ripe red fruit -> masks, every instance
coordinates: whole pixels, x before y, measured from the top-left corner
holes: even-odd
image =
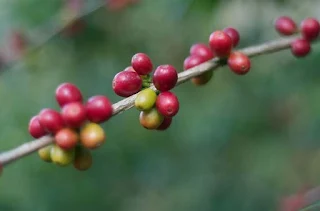
[[[304,38],[311,41],[312,40],[316,39],[319,35],[320,29],[320,24],[318,20],[314,18],[307,18],[301,22],[300,29],[301,27],[301,32]]]
[[[146,75],[150,73],[151,73],[152,69],[153,69],[153,65],[151,60],[146,54],[142,53],[137,53],[132,57],[131,64],[135,71],[140,75]]]
[[[297,26],[293,19],[287,16],[281,16],[277,18],[274,24],[275,28],[278,32],[279,34],[286,35],[286,36],[294,34],[297,30]]]
[[[250,59],[244,54],[240,52],[233,52],[228,59],[228,65],[231,70],[235,73],[239,75],[243,75],[249,72],[251,65]]]
[[[163,131],[169,128],[172,122],[172,118],[170,117],[165,117],[163,121],[159,127],[158,126],[157,130]]]
[[[73,102],[82,102],[82,99],[83,101],[82,95],[78,87],[71,83],[61,83],[57,88],[55,92],[55,96],[58,103],[61,107],[65,105],[66,104]]]
[[[112,105],[108,98],[104,96],[100,95],[90,97],[86,105],[88,119],[92,122],[99,123],[106,121],[112,116],[113,110]]]
[[[127,71],[136,72],[135,69],[134,70],[132,66],[128,66],[128,67],[123,70],[123,71]]]
[[[178,75],[176,70],[173,66],[169,65],[161,65],[157,67],[153,75],[153,83],[156,88],[161,92],[168,91],[173,88],[176,84],[178,79]]]
[[[34,116],[30,119],[29,123],[28,130],[31,136],[35,138],[39,138],[47,134],[47,133],[43,127],[41,125],[39,121],[39,120],[38,116]]]
[[[207,61],[213,58],[214,56],[214,55],[210,48],[206,45],[202,43],[197,43],[193,45],[192,45],[190,49],[190,55],[196,55],[201,57],[205,60],[203,61]]]
[[[63,149],[69,150],[70,149],[74,148],[79,141],[79,136],[77,132],[69,128],[64,128],[60,130],[55,134],[55,141],[57,145]]]
[[[236,47],[238,44],[240,39],[240,35],[238,31],[234,28],[230,27],[228,27],[222,30],[231,38],[233,45],[233,47]]]
[[[205,58],[198,55],[192,55],[188,57],[184,60],[184,70],[186,70],[194,67],[201,64],[202,63],[206,62],[206,59]]]
[[[310,42],[304,39],[297,39],[291,43],[291,51],[294,56],[299,57],[303,57],[310,53],[311,49],[311,47]]]
[[[41,110],[38,116],[40,124],[47,132],[51,133],[55,133],[64,127],[64,122],[60,113],[55,110],[48,108],[46,108]]]
[[[115,93],[120,96],[123,97],[128,97],[138,92],[139,92],[142,87],[142,80],[138,73],[137,72],[129,71],[122,71],[118,73],[117,73],[114,78],[112,83],[112,87]]]
[[[229,56],[232,49],[233,44],[232,40],[229,35],[222,31],[216,31],[212,33],[209,38],[209,43],[212,50],[215,56],[223,58]]]
[[[160,114],[161,113],[163,116],[168,117],[172,117],[176,115],[178,113],[179,109],[179,103],[178,99],[174,93],[168,91],[167,92],[163,92],[158,95],[156,102],[156,107]]]
[[[64,106],[63,107],[61,111],[61,115],[66,125],[73,128],[79,128],[85,122],[87,118],[86,113],[86,108],[82,103],[78,102],[71,102],[73,103],[69,103]]]

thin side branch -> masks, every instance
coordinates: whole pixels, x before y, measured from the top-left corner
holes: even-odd
[[[8,151],[0,153],[0,162],[3,166],[8,164],[25,156],[28,155],[37,150],[52,143],[53,143],[54,139],[50,136],[45,136],[43,137],[24,144],[18,147]],[[292,37],[279,39],[272,41],[267,42],[262,44],[238,50],[250,57],[254,57],[259,55],[268,54],[290,48],[290,43],[295,40],[297,36]],[[178,81],[176,85],[177,86],[187,81],[192,78],[208,71],[215,70],[219,67],[218,58],[215,58],[211,60],[189,69],[178,74]],[[113,116],[121,113],[133,107],[135,98],[136,98],[137,94],[135,94],[118,102],[113,105]],[[156,90],[152,84],[151,86],[152,89]]]

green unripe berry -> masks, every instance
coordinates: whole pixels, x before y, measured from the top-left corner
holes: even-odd
[[[54,145],[49,145],[47,146],[42,148],[38,150],[38,154],[41,159],[47,162],[52,162],[51,157],[51,149],[53,146]]]
[[[152,108],[152,109],[144,111],[141,111],[139,118],[140,122],[140,123],[144,128],[149,129],[156,129],[160,126],[164,119],[164,116],[158,112],[159,111],[155,108]]]
[[[62,166],[66,166],[71,163],[73,162],[75,155],[75,149],[66,150],[61,148],[57,145],[54,145],[51,149],[50,153],[52,162],[58,165]]]
[[[156,101],[157,97],[156,92],[149,88],[147,88],[139,92],[135,100],[135,106],[138,110],[142,111],[149,110],[153,107]]]

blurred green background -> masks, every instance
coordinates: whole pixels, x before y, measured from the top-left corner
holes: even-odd
[[[0,211],[108,210],[131,211],[192,211],[196,210],[243,211],[266,211],[277,210],[282,197],[295,193],[304,187],[318,186],[320,182],[320,85],[320,45],[313,45],[312,53],[304,59],[295,59],[288,50],[252,59],[252,71],[245,76],[237,76],[227,68],[221,68],[216,72],[212,81],[204,87],[195,87],[189,82],[173,89],[180,99],[180,110],[170,129],[164,132],[148,131],[139,125],[138,111],[133,109],[117,116],[103,125],[108,137],[104,146],[93,152],[94,164],[89,171],[79,172],[71,167],[63,168],[41,161],[36,153],[6,167],[0,181]],[[122,99],[113,93],[111,83],[114,75],[130,65],[132,55],[138,52],[146,52],[152,59],[155,65],[172,64],[181,72],[183,62],[192,44],[198,42],[206,43],[211,32],[228,26],[237,27],[241,35],[240,48],[279,38],[272,25],[275,18],[281,15],[291,15],[298,23],[303,19],[310,16],[319,18],[320,1],[278,0],[259,1],[251,0],[141,0],[117,11],[103,7],[88,15],[83,19],[85,26],[83,30],[73,36],[58,34],[36,51],[23,57],[1,73],[0,80],[0,151],[4,151],[31,140],[27,130],[29,118],[45,107],[59,109],[54,97],[55,88],[62,82],[72,82],[79,86],[86,98],[98,94],[107,95],[114,103]],[[14,1],[0,0],[0,22],[1,44],[5,50],[12,50],[7,47],[12,30],[19,30],[27,36],[30,48],[40,40],[36,38],[46,36],[51,33],[46,22],[60,23],[59,16],[66,2],[61,0],[28,0]],[[89,9],[102,3],[98,0],[84,0],[83,9]]]

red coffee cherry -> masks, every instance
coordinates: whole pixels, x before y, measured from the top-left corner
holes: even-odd
[[[153,68],[153,65],[151,60],[146,54],[142,53],[137,53],[132,57],[131,64],[134,70],[140,75],[146,75],[152,72]]]
[[[61,83],[57,88],[55,92],[56,99],[58,103],[61,107],[65,105],[66,104],[73,102],[82,102],[83,98],[82,99],[82,95],[78,87],[71,83]]]
[[[176,115],[178,113],[179,109],[179,103],[178,99],[174,93],[167,91],[168,92],[163,92],[158,95],[156,102],[156,107],[160,114],[161,113],[163,116],[168,117],[172,117]]]
[[[236,47],[238,44],[240,39],[240,35],[238,31],[234,28],[230,27],[228,27],[222,30],[228,35],[228,37],[229,35],[231,39],[233,44],[233,47]]]
[[[102,127],[99,125],[95,123],[88,123],[81,129],[80,134],[80,141],[83,146],[89,149],[94,149],[102,145],[106,140],[106,135]]]
[[[198,65],[199,65],[204,62],[205,62],[205,58],[197,55],[192,55],[188,57],[184,60],[184,70],[186,70]],[[193,84],[198,85],[203,85],[209,82],[213,75],[213,71],[209,71],[197,76],[192,78],[191,80]]]
[[[162,131],[163,131],[169,128],[172,122],[172,118],[170,117],[165,117],[163,121],[159,127],[158,126],[157,130]]]
[[[239,75],[243,75],[249,72],[251,65],[250,59],[244,54],[240,52],[233,52],[228,59],[228,65],[231,70],[235,73]]]
[[[90,121],[96,123],[101,123],[108,120],[112,115],[113,111],[112,104],[108,98],[104,96],[100,95],[90,97],[86,105],[87,112],[87,116]]]
[[[75,158],[73,162],[73,165],[77,170],[82,171],[88,170],[92,165],[92,156],[90,150],[87,149],[80,145],[78,145],[75,149]]]
[[[74,148],[79,141],[79,137],[77,132],[69,128],[64,128],[60,130],[55,134],[55,141],[57,145],[63,149],[69,150],[70,149]]]
[[[190,55],[196,55],[201,57],[205,60],[203,61],[207,61],[213,58],[214,56],[214,55],[210,48],[206,45],[202,43],[197,43],[193,45],[192,45],[190,49]]]
[[[206,62],[206,59],[205,58],[198,55],[191,55],[185,59],[184,62],[184,70],[186,70],[194,67],[201,64],[202,63]]]
[[[153,83],[156,88],[160,91],[162,92],[171,90],[176,84],[178,79],[178,75],[176,70],[173,66],[169,65],[161,65],[157,67],[153,75]]]
[[[39,138],[47,134],[47,133],[43,127],[41,125],[39,121],[39,120],[38,116],[34,116],[30,119],[29,123],[28,130],[31,136],[35,138]]]
[[[291,17],[285,16],[281,16],[277,18],[274,24],[275,28],[279,34],[281,34],[287,36],[294,34],[297,30],[297,26],[293,19]]]
[[[232,40],[229,35],[222,31],[216,31],[212,33],[209,38],[209,43],[211,48],[213,52],[217,57],[224,58],[229,56],[231,52],[233,44]]]
[[[297,39],[291,43],[291,50],[292,54],[296,57],[304,57],[310,53],[311,49],[311,47],[310,42],[304,39]]]
[[[117,73],[114,78],[112,83],[112,87],[115,93],[120,96],[123,97],[128,97],[138,92],[139,92],[142,87],[142,80],[138,73],[137,72],[129,71],[122,71],[118,73]]]
[[[135,69],[134,70],[132,66],[128,66],[128,67],[123,70],[123,71],[127,71],[136,72]]]
[[[78,128],[82,126],[83,124],[87,119],[86,108],[82,103],[78,102],[71,102],[73,103],[69,103],[64,106],[63,107],[61,111],[61,115],[66,125],[73,128]]]
[[[318,20],[314,18],[306,18],[306,19],[302,21],[300,26],[301,30],[301,32],[304,38],[310,41],[315,39],[319,36],[320,28],[320,24]]]
[[[55,133],[57,132],[64,127],[64,122],[60,113],[55,110],[48,108],[46,108],[41,110],[38,116],[40,125],[48,132],[51,133]]]

